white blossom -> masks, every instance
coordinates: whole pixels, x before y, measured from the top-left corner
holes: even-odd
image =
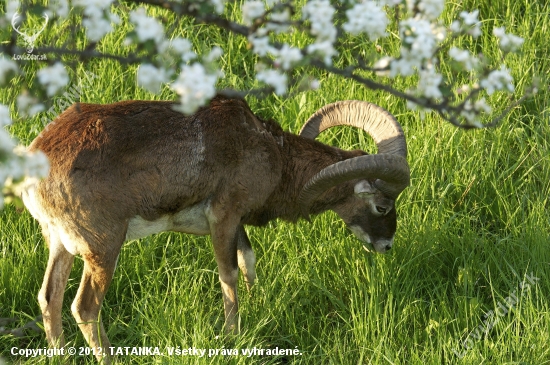
[[[242,4],[242,9],[243,23],[247,25],[251,25],[255,19],[259,18],[264,15],[265,11],[265,7],[263,1],[247,1]]]
[[[270,19],[266,27],[267,30],[275,31],[278,34],[286,32],[289,30],[289,25],[291,14],[289,8],[285,8],[283,11],[271,13]]]
[[[311,23],[311,34],[317,37],[317,42],[329,41],[332,43],[336,40],[337,31],[334,25],[333,18],[335,10],[328,0],[309,0],[302,9],[302,17],[309,20]]]
[[[492,112],[492,108],[488,105],[485,99],[486,98],[481,98],[474,103],[474,109],[480,112],[484,112],[488,114]]]
[[[470,105],[471,104],[468,100],[468,105],[465,105],[463,110],[461,110],[460,114],[466,121],[466,125],[472,126],[477,128],[481,128],[483,127],[481,123],[477,120],[477,114]]]
[[[57,16],[61,18],[65,18],[68,16],[69,12],[69,5],[68,0],[54,0],[50,2],[49,8],[47,12],[49,16]]]
[[[293,65],[302,60],[303,57],[300,49],[293,47],[289,46],[288,44],[284,44],[281,49],[276,52],[277,57],[275,62],[281,66],[283,70],[289,70]]]
[[[136,10],[131,12],[129,17],[131,22],[135,25],[135,31],[140,42],[145,42],[149,40],[153,40],[157,44],[161,44],[164,38],[164,28],[160,22],[156,19],[152,17],[147,16],[145,9],[141,7]]]
[[[479,59],[477,58],[467,50],[463,50],[455,47],[452,47],[449,51],[449,56],[453,59],[459,63],[463,65],[463,66],[466,71],[470,71],[474,69],[479,63]]]
[[[509,34],[505,33],[505,27],[499,27],[493,29],[493,33],[499,40],[499,46],[502,51],[507,52],[514,52],[518,50],[523,45],[524,39],[520,37],[513,34]]]
[[[318,90],[320,87],[320,81],[316,79],[313,79],[309,84],[310,91],[311,90]]]
[[[215,11],[217,14],[221,14],[224,12],[225,4],[225,0],[210,0],[210,2],[214,7]]]
[[[336,50],[333,45],[333,43],[327,40],[322,42],[316,42],[312,44],[307,47],[307,52],[310,54],[315,54],[319,55],[323,58],[323,62],[328,65],[332,63],[332,57],[338,54]]]
[[[113,23],[118,25],[119,24],[121,23],[120,17],[117,15],[113,13],[109,13],[108,16],[109,20]]]
[[[427,60],[431,59],[437,48],[437,42],[440,37],[439,33],[439,29],[432,27],[431,23],[424,19],[409,18],[400,23],[400,33],[402,41],[401,54],[401,58],[394,60],[390,63],[390,76],[394,77],[398,75],[408,76],[413,74],[415,68],[420,69],[422,64]]]
[[[392,77],[399,76],[397,75],[408,76],[413,75],[415,70],[414,67],[416,66],[416,62],[414,63],[410,62],[410,60],[403,58],[399,59],[396,59],[390,62],[390,71],[389,76]]]
[[[380,2],[382,3],[380,4],[386,5],[390,7],[394,7],[399,5],[404,1],[402,0],[384,0]]]
[[[9,111],[9,109],[6,105],[0,104],[0,131],[4,130],[2,128],[6,126],[11,124],[12,122]]]
[[[41,178],[47,176],[49,169],[49,163],[44,153],[40,151],[33,152],[29,152],[22,146],[16,146],[15,142],[3,128],[0,128],[0,157],[4,161],[0,161],[0,185],[2,188],[5,184],[7,190],[19,195],[17,183],[21,181],[25,176]],[[0,209],[2,209],[4,202],[3,195],[0,193]]]
[[[259,37],[253,34],[248,37],[248,39],[252,47],[253,52],[261,57],[265,56],[269,53],[274,53],[275,49],[275,48],[271,46],[268,36],[265,36]]]
[[[275,93],[278,95],[282,95],[286,93],[287,87],[287,75],[277,70],[269,69],[261,71],[256,73],[256,79],[265,83],[271,86],[275,89]]]
[[[203,65],[197,63],[190,65],[184,65],[176,81],[171,84],[171,88],[180,96],[180,105],[174,108],[186,114],[191,114],[196,111],[199,107],[205,105],[208,100],[215,96],[216,92],[216,83],[220,74],[212,74],[207,72]]]
[[[112,31],[111,23],[102,17],[97,17],[87,17],[83,19],[82,23],[86,30],[86,35],[89,40],[93,42],[96,42],[102,39],[104,36]]]
[[[49,170],[49,163],[44,153],[40,151],[32,152],[28,152],[24,146],[16,146],[11,149],[8,160],[5,165],[5,168],[7,172],[6,177],[10,177],[14,181],[20,181],[24,176],[33,177],[45,177]],[[0,139],[3,138],[0,132]]]
[[[311,22],[310,30],[311,34],[316,37],[315,42],[307,47],[308,53],[322,56],[325,64],[331,64],[333,56],[337,54],[337,53],[333,45],[336,39],[337,31],[333,21],[335,10],[328,0],[309,0],[302,9],[302,18]]]
[[[469,12],[463,11],[459,14],[461,18],[462,18],[465,25],[475,25],[479,23],[478,17],[479,13],[479,9],[478,11],[477,9],[472,12]]]
[[[39,151],[28,153],[25,150],[24,166],[23,164],[24,172],[24,176],[35,177],[44,177],[48,175],[49,169],[49,162],[45,154]]]
[[[162,68],[158,68],[150,64],[141,64],[138,69],[137,74],[137,79],[138,85],[144,88],[153,93],[159,93],[162,84],[167,82],[168,78],[166,70]]]
[[[16,74],[19,70],[16,62],[13,61],[2,56],[0,58],[0,85],[4,85],[5,84],[7,80],[9,75],[12,73]]]
[[[500,70],[495,70],[489,73],[489,75],[484,79],[480,81],[480,86],[486,90],[489,95],[491,95],[496,91],[503,90],[505,89],[509,92],[514,92],[513,79],[509,71],[505,66],[501,66]]]
[[[5,183],[8,183],[8,180],[17,181],[21,179],[24,175],[24,161],[17,155],[11,153],[8,159],[5,163],[4,170],[5,168],[5,179],[6,177]]]
[[[447,31],[446,28],[440,25],[436,24],[432,24],[432,32],[436,41],[441,42],[443,42],[445,39],[447,35]]]
[[[467,93],[471,91],[471,86],[467,84],[464,84],[457,88],[456,92],[459,94],[463,94]]]
[[[402,37],[402,41],[407,50],[411,52],[414,58],[422,59],[431,58],[437,45],[436,40],[432,31],[432,25],[427,20],[419,19],[414,19],[407,19],[401,22],[400,32]]]
[[[102,9],[106,9],[110,7],[113,1],[114,0],[73,0],[73,4],[77,6],[86,7],[96,7]]]
[[[388,56],[384,56],[374,63],[373,67],[375,70],[376,75],[381,76],[389,76],[390,74],[389,67],[394,58]]]
[[[455,20],[451,23],[450,28],[451,32],[455,33],[459,33],[461,32],[461,28],[462,26],[460,21],[456,20]]]
[[[48,96],[52,96],[56,94],[59,90],[67,85],[69,81],[69,77],[67,72],[65,68],[61,62],[57,62],[52,66],[43,68],[39,70],[37,74],[39,82],[45,87],[47,92]]]
[[[9,21],[12,19],[13,15],[17,12],[20,7],[20,1],[18,0],[9,0],[6,2],[5,9],[5,19]]]
[[[4,154],[11,154],[12,150],[16,147],[15,141],[14,141],[6,130],[2,128],[0,128],[0,157]],[[4,181],[0,181],[0,186],[3,182]],[[0,164],[0,168],[2,166],[1,162]]]
[[[491,113],[491,108],[486,103],[484,98],[479,100],[472,104],[471,100],[467,100],[464,105],[463,109],[461,110],[460,114],[466,121],[465,125],[470,126],[476,128],[483,128],[483,125],[479,122],[478,117],[481,112],[486,112]]]
[[[444,10],[444,0],[405,0],[410,11],[418,12],[415,17],[399,22],[402,45],[399,58],[383,57],[374,63],[374,73],[386,76],[411,75],[418,71],[419,79],[416,92],[430,99],[442,98],[440,87],[443,77],[431,66],[439,44],[446,36],[444,29],[434,23]],[[278,50],[270,44],[269,32],[288,32],[291,20],[291,11],[283,7],[268,15],[268,22],[248,38],[254,53],[260,56],[273,56],[277,69],[264,69],[257,72],[257,80],[272,86],[277,94],[284,94],[288,88],[287,71],[303,60],[302,50],[285,44]],[[223,53],[220,47],[214,47],[202,60],[207,66],[197,63],[183,66],[179,76],[170,86],[179,95],[181,103],[178,109],[188,114],[192,113],[216,94],[215,86],[221,73],[211,71],[213,64]],[[310,24],[310,33],[316,39],[304,49],[309,54],[321,57],[327,65],[337,53],[334,43],[338,34],[334,19],[335,9],[330,0],[307,0],[302,9],[302,18]],[[389,22],[383,6],[396,6],[402,4],[404,0],[350,0],[351,8],[346,13],[346,20],[342,25],[342,29],[353,34],[365,33],[371,41],[387,35],[386,29]],[[137,38],[140,42],[153,41],[159,53],[172,49],[168,61],[172,62],[181,55],[181,61],[188,62],[197,57],[189,40],[177,37],[171,41],[166,40],[164,26],[156,18],[147,16],[145,8],[141,7],[129,14]],[[82,22],[89,40],[98,41],[113,30],[112,23],[118,24],[121,20],[109,10],[114,0],[72,0],[71,4],[82,8],[84,16]],[[37,71],[37,79],[46,89],[48,96],[52,96],[69,82],[68,74],[60,62]],[[171,76],[166,69],[143,63],[137,70],[137,84],[153,92],[158,92]],[[485,76],[478,84],[490,95],[497,91],[514,92],[513,80],[508,69],[503,66]],[[477,37],[481,34],[481,24],[478,18],[479,10],[471,12],[461,11],[458,20],[452,23],[450,29],[457,34],[467,34]],[[245,0],[242,5],[243,22],[248,25],[266,14],[266,9],[275,5],[279,0]],[[42,157],[34,157],[28,160],[9,159],[12,170],[12,176],[44,173]],[[478,126],[477,116],[482,112],[487,113],[492,110],[483,98],[474,102],[469,100],[465,103],[462,115],[470,125]],[[493,33],[499,40],[499,46],[503,52],[513,52],[520,48],[525,40],[512,34],[506,34],[504,27],[494,28]],[[45,108],[37,99],[25,92],[17,97],[16,104],[21,115],[33,115]],[[11,122],[8,106],[0,105],[0,149],[5,148],[12,153],[15,142],[3,128]],[[466,71],[474,70],[480,62],[471,52],[454,47],[449,50],[448,56],[463,66]],[[4,84],[12,71],[18,74],[19,68],[15,62],[0,56],[0,84]],[[60,17],[66,17],[69,12],[69,0],[50,0],[50,10]],[[196,9],[200,9],[200,4],[211,4],[219,15],[223,13],[226,0],[200,0],[192,2]],[[20,0],[7,0],[5,5],[6,19],[10,19],[20,6]],[[5,180],[7,169],[0,169],[0,184]],[[463,85],[457,92],[470,92],[469,85]],[[313,88],[318,88],[319,82],[315,80],[309,85]]]
[[[29,95],[29,93],[25,91],[19,95],[16,99],[16,103],[18,111],[22,116],[26,116],[31,117],[35,115],[40,112],[44,111],[45,109],[44,105],[38,101],[38,99]]]
[[[373,1],[367,1],[355,4],[351,9],[346,11],[347,21],[343,26],[344,30],[352,34],[358,34],[364,32],[368,35],[370,40],[373,41],[381,37],[385,37],[387,35],[386,30],[388,23],[388,19],[386,14],[380,6]]]
[[[185,62],[188,62],[193,59],[197,57],[196,53],[192,50],[192,43],[187,39],[179,37],[173,39],[170,43],[170,47],[179,55],[181,55],[181,59]]]
[[[223,50],[221,47],[215,46],[210,51],[203,59],[206,63],[210,63],[214,62],[220,58],[223,54]]]
[[[105,19],[101,17],[89,17],[82,20],[82,24],[86,29],[86,37],[93,42],[97,42],[107,34],[112,32],[111,23]]]
[[[113,29],[111,25],[110,13],[109,9],[112,3],[112,0],[74,0],[73,5],[79,6],[84,8],[83,12],[85,16],[82,22],[83,25],[86,29],[86,36],[91,41],[96,42],[102,39],[106,34],[110,33]],[[115,22],[116,18],[114,18]]]
[[[478,19],[479,10],[474,10],[476,11],[470,12],[462,11],[459,15],[462,19],[462,21],[457,20],[453,21],[450,27],[451,31],[455,33],[459,33],[463,32],[472,36],[475,38],[479,37],[481,34],[481,24]]]
[[[445,4],[444,0],[420,0],[417,5],[418,8],[424,17],[429,20],[434,21],[437,19],[442,12]],[[409,5],[412,1],[408,1]]]
[[[428,68],[420,71],[419,74],[419,80],[417,88],[417,92],[422,96],[433,99],[441,98],[442,94],[439,88],[439,86],[442,80],[442,75],[436,72],[432,66]]]

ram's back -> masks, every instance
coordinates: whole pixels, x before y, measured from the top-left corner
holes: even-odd
[[[158,101],[128,101],[105,105],[79,103],[70,107],[48,126],[32,144],[29,149],[43,151],[51,163],[50,175],[36,186],[39,204],[55,216],[67,215],[69,219],[75,219],[77,211],[99,211],[103,216],[117,221],[137,217],[151,222],[203,204],[210,199],[231,199],[237,189],[240,195],[248,197],[241,203],[243,211],[250,211],[263,204],[280,178],[281,164],[280,151],[273,135],[266,131],[262,123],[241,100],[215,98],[210,105],[187,117],[173,109],[174,103]]]

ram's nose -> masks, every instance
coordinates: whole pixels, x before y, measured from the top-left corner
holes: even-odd
[[[379,253],[386,253],[391,250],[391,249],[393,245],[393,238],[389,240],[383,239],[379,240],[373,244],[375,251]]]
[[[358,239],[369,244],[377,253],[387,253],[392,248],[393,244],[393,237],[390,239],[378,239],[375,241],[372,240],[368,233],[366,233],[361,227],[354,225],[349,226],[350,229]]]

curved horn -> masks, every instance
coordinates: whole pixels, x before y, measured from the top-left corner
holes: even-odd
[[[381,191],[394,199],[409,185],[410,177],[410,171],[406,160],[407,148],[404,134],[402,128],[393,115],[377,105],[361,101],[342,101],[325,106],[312,115],[300,132],[301,136],[312,139],[328,128],[340,125],[354,126],[367,132],[376,142],[378,149],[378,154],[361,156],[340,162],[327,167],[319,172],[306,183],[299,196],[299,202],[303,213],[307,218],[312,203],[318,196],[331,187],[352,179],[363,178],[375,179],[375,186]]]
[[[366,155],[342,161],[329,166],[323,169],[309,180],[301,191],[299,201],[304,217],[309,217],[309,210],[313,202],[317,197],[330,188],[346,181],[361,178],[371,177],[376,178],[375,187],[390,197],[394,199],[409,185],[410,179],[410,172],[408,164],[404,157],[390,154],[378,154],[374,155]]]
[[[351,100],[333,103],[323,107],[312,115],[302,128],[299,135],[311,139],[315,139],[322,131],[335,126],[344,125],[351,126],[362,129],[370,135],[376,142],[379,154],[394,154],[407,158],[407,148],[404,134],[402,128],[393,115],[384,109],[374,104],[362,101]]]

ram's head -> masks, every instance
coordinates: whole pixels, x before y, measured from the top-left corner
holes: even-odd
[[[355,179],[354,192],[334,209],[359,239],[372,245],[377,252],[384,253],[391,249],[396,228],[396,218],[395,201],[398,195],[410,184],[410,173],[407,161],[407,148],[403,130],[393,115],[382,108],[370,103],[359,101],[344,101],[325,106],[315,113],[306,123],[300,132],[303,137],[314,139],[323,131],[334,126],[345,125],[356,127],[365,131],[376,141],[378,154],[366,154],[331,165],[322,170],[306,184],[300,195],[300,203],[304,216],[307,216],[312,203],[318,196],[332,187]]]

